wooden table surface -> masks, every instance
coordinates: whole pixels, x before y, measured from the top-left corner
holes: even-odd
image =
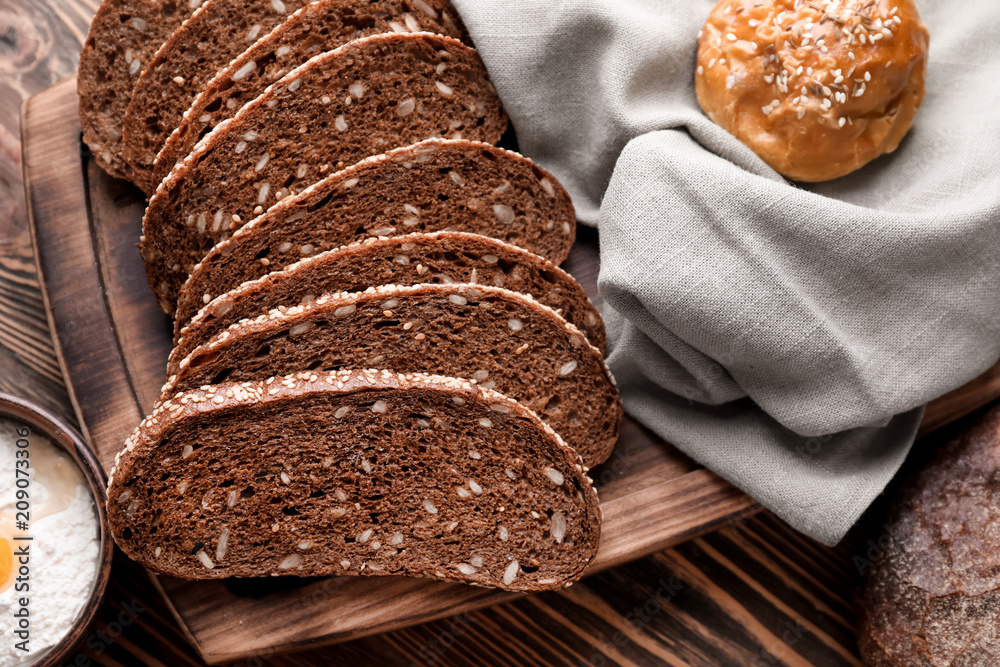
[[[767,512],[647,558],[593,576],[564,591],[527,597],[483,611],[335,646],[284,656],[254,656],[239,664],[254,665],[559,665],[859,665],[854,640],[853,596],[877,531],[881,509],[876,507],[838,548],[827,548],[797,534]],[[26,217],[21,176],[18,110],[21,100],[72,74],[98,0],[0,0],[0,390],[37,400],[73,421],[72,409],[62,381],[40,295]],[[118,553],[106,603],[71,665],[202,665],[143,571]]]

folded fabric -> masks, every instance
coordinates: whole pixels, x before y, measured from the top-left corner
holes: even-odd
[[[1000,28],[993,0],[969,0],[960,11],[944,0],[925,0],[918,5],[932,36],[926,99],[910,134],[895,152],[842,179],[808,186],[787,182],[741,143],[706,118],[696,102],[693,81],[697,34],[714,3],[706,0],[567,0],[542,4],[526,0],[454,0],[512,118],[522,151],[552,171],[572,193],[581,221],[599,226],[602,264],[599,284],[609,328],[609,363],[616,374],[627,411],[670,442],[749,493],[796,528],[830,545],[838,541],[895,473],[912,444],[926,402],[980,375],[1000,357],[1000,148]]]

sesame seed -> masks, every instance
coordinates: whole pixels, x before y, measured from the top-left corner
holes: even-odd
[[[411,114],[415,109],[416,100],[412,97],[411,97],[399,102],[395,112],[398,117],[405,117]]]
[[[506,568],[503,575],[503,581],[504,585],[510,585],[519,573],[519,564],[517,560],[513,560]]]
[[[297,554],[292,554],[283,560],[279,565],[279,569],[290,569],[300,564],[303,560],[301,555]]]
[[[232,76],[232,80],[237,81],[242,79],[252,72],[256,69],[256,62],[251,60],[239,68]]]
[[[557,486],[561,486],[565,482],[565,478],[563,474],[559,471],[553,468],[547,468],[545,471],[546,476],[548,477],[551,482]]]

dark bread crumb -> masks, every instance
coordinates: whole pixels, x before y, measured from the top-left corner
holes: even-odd
[[[97,164],[112,176],[129,180],[132,176],[131,167],[121,158],[123,122],[133,89],[149,60],[167,36],[199,7],[201,0],[104,0],[91,23],[90,30],[81,52],[77,83],[79,99],[79,113],[84,140],[93,153]]]
[[[484,388],[497,390],[535,411],[580,454],[588,468],[607,460],[617,440],[622,410],[617,390],[599,351],[588,343],[581,332],[547,307],[522,294],[483,285],[449,284],[404,287],[384,286],[357,293],[328,294],[306,304],[272,310],[269,314],[237,323],[188,355],[162,390],[161,401],[177,392],[226,381],[252,381],[302,370],[352,368],[387,368],[400,372],[426,372],[475,380]]]
[[[1000,409],[994,409],[969,430],[936,453],[930,462],[909,480],[894,503],[887,532],[872,542],[883,552],[866,573],[859,622],[859,646],[866,663],[873,667],[907,667],[918,665],[941,667],[974,667],[999,664],[1000,649],[1000,505]]]
[[[130,97],[123,121],[121,156],[132,170],[132,180],[148,194],[152,194],[151,171],[155,156],[170,131],[179,124],[182,115],[196,95],[216,72],[254,43],[258,37],[265,35],[306,4],[306,0],[206,0],[198,9],[170,34],[151,57],[137,81]]]
[[[179,288],[197,263],[217,243],[242,224],[286,196],[299,192],[332,172],[379,152],[436,136],[466,137],[492,143],[500,139],[508,121],[478,54],[457,40],[427,33],[391,34],[366,37],[314,58],[281,79],[232,118],[217,126],[158,187],[144,216],[141,249],[148,280],[164,312],[173,312]]]
[[[583,290],[571,276],[544,259],[504,242],[479,235],[455,232],[438,232],[389,238],[377,238],[307,258],[281,271],[274,272],[217,297],[177,334],[178,340],[168,363],[168,375],[175,373],[179,362],[193,350],[233,324],[262,315],[274,308],[305,303],[329,292],[362,291],[374,285],[399,285],[465,283],[492,285],[527,294],[556,311],[586,334],[590,342],[603,353],[605,341],[603,321]]]
[[[363,161],[328,177],[295,197],[286,198],[212,249],[199,263],[181,289],[174,314],[181,328],[205,305],[204,295],[217,296],[309,256],[376,236],[391,236],[448,229],[495,237],[524,248],[557,264],[565,260],[575,237],[575,214],[570,197],[554,177],[518,154],[475,141],[430,140]]]
[[[125,116],[123,157],[133,168],[133,180],[148,194],[152,194],[159,180],[154,181],[153,162],[172,131],[181,124],[184,113],[203,89],[235,59],[259,40],[266,40],[271,31],[308,3],[304,0],[209,0],[177,29],[157,51],[137,83]],[[333,49],[355,39],[411,26],[418,30],[455,36],[439,20],[441,13],[450,9],[447,2],[431,0],[422,4],[434,17],[410,0],[324,0],[306,12],[311,20],[296,16],[293,26],[308,22],[315,29],[309,32],[310,39],[297,42],[293,51],[280,58],[283,64],[294,58],[296,66],[319,52]],[[214,116],[211,126],[234,114],[238,106],[225,115],[226,105],[221,103],[215,115],[200,109],[192,122],[201,128],[194,136],[205,133],[204,126]],[[258,94],[279,77],[248,76],[238,80],[242,87],[256,82]],[[272,76],[282,65],[271,64]],[[228,90],[226,100],[234,98],[235,91]],[[244,96],[247,102],[258,95]],[[192,141],[184,154],[195,146]],[[198,123],[207,114],[209,118]]]
[[[417,575],[522,591],[556,589],[579,578],[596,554],[601,527],[597,496],[576,455],[533,414],[513,401],[460,380],[376,371],[342,371],[335,373],[306,373],[254,383],[226,384],[181,395],[157,407],[128,440],[110,475],[108,507],[112,536],[127,555],[157,572],[192,579],[286,575]]]
[[[164,179],[178,162],[191,152],[199,140],[220,123],[236,114],[241,107],[258,97],[267,87],[307,60],[332,48],[327,41],[336,39],[330,28],[343,25],[360,33],[359,37],[393,31],[401,32],[409,29],[404,18],[402,26],[388,14],[375,12],[374,23],[354,25],[343,18],[342,7],[351,5],[351,0],[320,0],[306,6],[257,42],[214,76],[197,95],[181,122],[170,135],[154,161],[151,183],[153,187]],[[421,19],[413,27],[437,23],[441,34],[457,38],[465,38],[465,31],[453,12],[443,0],[412,0],[412,4],[420,6]],[[389,10],[396,4],[392,1],[371,0],[370,5],[374,10],[381,6]],[[433,18],[429,12],[439,13]]]

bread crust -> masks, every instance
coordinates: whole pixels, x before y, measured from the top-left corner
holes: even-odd
[[[527,294],[556,311],[586,334],[589,341],[603,354],[605,342],[604,322],[581,287],[570,275],[546,260],[518,247],[480,235],[457,232],[435,232],[387,238],[373,238],[311,257],[252,281],[215,298],[184,327],[176,332],[177,341],[168,361],[167,375],[175,373],[181,360],[197,347],[235,323],[261,315],[279,306],[294,306],[330,292],[361,291],[378,284],[411,285],[423,283],[468,283],[498,286]]]
[[[158,405],[128,439],[109,476],[109,519],[113,536],[126,554],[156,572],[186,578],[210,579],[234,576],[415,575],[525,591],[555,589],[580,578],[595,556],[600,533],[600,510],[596,493],[577,456],[534,413],[506,397],[455,378],[372,370],[344,370],[331,373],[301,373],[262,381],[219,385],[187,392]],[[336,489],[349,474],[356,489],[367,489],[371,478],[380,478],[399,465],[415,465],[403,442],[369,450],[363,441],[344,434],[328,444],[319,435],[314,447],[340,448],[338,455],[327,461],[294,444],[303,427],[279,416],[294,411],[297,403],[315,398],[334,411],[329,421],[389,422],[395,430],[428,429],[435,439],[448,428],[395,412],[411,407],[413,396],[423,396],[428,418],[479,419],[477,435],[457,446],[471,448],[450,474],[444,468],[432,474],[444,487],[434,490],[430,472],[418,492],[427,494],[422,506],[410,507],[406,490],[388,483],[389,510],[381,499],[357,497],[340,496]],[[239,477],[239,465],[251,471],[276,454],[265,439],[245,438],[249,453],[227,451],[227,443],[211,439],[191,445],[182,434],[230,420],[237,424],[263,414],[277,415],[288,456],[275,459],[280,469]],[[493,438],[500,442],[506,429],[515,428],[529,447],[502,457],[487,451]],[[454,516],[467,519],[474,527],[457,547],[444,523]],[[274,486],[296,510],[290,514],[256,501]],[[470,471],[475,471],[485,488],[471,481],[456,496],[451,485]],[[558,528],[539,502],[552,502],[564,520]],[[159,489],[150,470],[185,489]],[[212,458],[232,457],[233,465],[212,468]],[[227,481],[234,478],[236,484],[216,494],[206,492]],[[235,492],[249,480],[255,493]],[[457,551],[470,556],[461,562],[451,561]],[[365,469],[348,473],[347,460]],[[502,521],[500,533],[483,530]],[[477,513],[463,508],[471,503],[483,509]],[[323,472],[328,461],[336,476]],[[200,507],[184,517],[187,505]],[[379,519],[367,518],[376,509]]]
[[[707,115],[757,153],[769,166],[790,179],[808,182],[830,180],[854,171],[883,154],[894,151],[911,126],[924,95],[929,36],[913,0],[839,0],[822,4],[793,0],[719,0],[699,36],[695,81],[698,100]]]
[[[519,154],[481,142],[432,139],[368,158],[336,173],[283,200],[212,248],[193,270],[181,288],[174,313],[178,332],[205,304],[205,294],[211,298],[294,263],[309,255],[335,249],[366,238],[448,230],[475,233],[502,239],[558,264],[567,257],[575,238],[577,220],[570,196],[551,174]],[[513,219],[499,219],[497,212],[514,214]],[[344,186],[358,180],[352,188]]]
[[[323,49],[324,42],[330,29],[345,24],[344,9],[351,9],[351,3],[343,0],[318,0],[305,6],[218,71],[196,96],[180,122],[167,137],[154,161],[147,194],[170,173],[174,166],[193,150],[200,138],[258,96],[270,85],[317,53],[343,43],[338,39]],[[428,30],[468,41],[463,27],[446,0],[401,0],[403,6],[422,5],[418,13],[426,17],[412,27],[418,28],[429,20]],[[403,32],[410,29],[405,18],[401,17],[403,25],[383,17],[376,17],[354,34],[359,37],[394,31]],[[384,3],[379,0],[367,3],[371,9]],[[427,16],[426,8],[438,12],[437,16]]]
[[[478,54],[457,40],[428,33],[391,33],[362,38],[311,59],[277,82],[206,136],[158,187],[145,213],[140,248],[148,280],[163,312],[172,313],[179,289],[194,267],[216,243],[284,197],[299,192],[328,174],[379,151],[449,132],[492,143],[500,139],[508,121]]]
[[[160,401],[188,388],[217,382],[220,375],[231,381],[254,380],[303,368],[358,367],[379,365],[405,372],[426,370],[443,375],[468,377],[498,390],[539,413],[591,467],[607,460],[616,443],[623,411],[613,377],[602,356],[576,327],[530,296],[500,288],[469,284],[413,285],[406,286],[385,285],[354,293],[327,294],[305,304],[274,309],[265,315],[238,322],[199,347],[182,360],[161,391]]]
[[[305,0],[208,0],[170,35],[153,56],[137,82],[126,112],[123,133],[123,157],[130,165],[134,182],[150,196],[155,191],[154,160],[195,99],[222,72],[239,70],[229,68],[230,63],[252,58],[261,59],[267,48],[257,46],[258,39],[266,44],[273,29],[287,21],[292,23],[278,32],[279,36],[312,25],[322,37],[321,45],[314,45],[313,50],[330,50],[355,39],[407,26],[459,38],[460,32],[453,32],[438,20],[443,12],[451,11],[448,3],[442,0],[422,2],[434,17],[409,0],[322,0],[303,13],[298,11],[308,4]],[[200,118],[206,115],[217,123],[236,112],[221,105],[215,112],[203,110],[193,112]],[[284,65],[290,69],[309,58],[300,47],[280,59],[291,61],[298,55],[302,60]],[[276,79],[265,77],[256,81],[258,93]],[[243,85],[255,77],[251,74],[239,81]],[[203,132],[202,122],[194,136]],[[242,57],[247,48],[254,53]],[[281,69],[271,65],[272,74]]]
[[[854,561],[866,572],[859,613],[859,647],[866,664],[876,667],[909,667],[915,665],[957,667],[995,665],[1000,652],[1000,636],[996,633],[1000,617],[1000,490],[1000,409],[994,408],[974,426],[941,449],[903,485],[882,531]]]

